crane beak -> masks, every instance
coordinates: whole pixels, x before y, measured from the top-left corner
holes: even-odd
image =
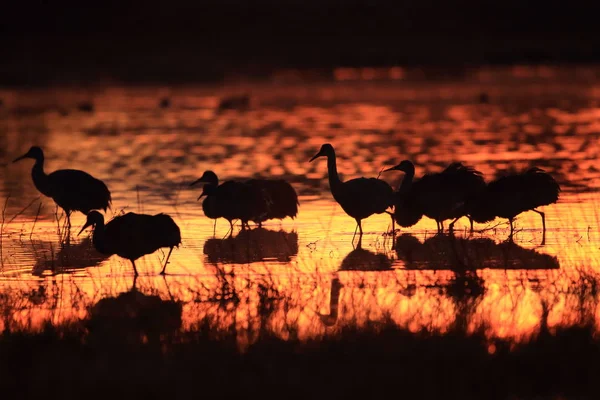
[[[382,172],[395,171],[400,171],[404,172],[404,170],[400,168],[398,167],[400,166],[393,166],[395,167],[388,168],[382,171]]]
[[[29,153],[27,153],[17,158],[12,161],[14,163],[19,161],[25,158],[27,158]]]
[[[323,156],[322,152],[320,150],[318,153],[309,160],[309,162],[311,162],[317,158]]]
[[[189,185],[190,187],[196,185],[198,183],[200,183],[204,181],[202,180],[204,179],[201,178],[197,179],[197,180],[193,182]]]
[[[205,195],[207,194],[203,193],[196,199],[199,200],[204,196],[207,196]]]
[[[92,225],[93,224],[86,221],[86,223],[82,228],[78,234],[77,236],[78,236],[88,227]]]

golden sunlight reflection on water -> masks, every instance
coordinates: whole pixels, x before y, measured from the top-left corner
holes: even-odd
[[[253,330],[266,327],[280,337],[309,338],[338,331],[342,325],[389,321],[412,330],[429,329],[445,331],[460,323],[472,330],[484,326],[488,336],[525,340],[537,332],[542,321],[552,327],[597,320],[598,296],[581,283],[592,285],[599,268],[598,187],[600,182],[597,143],[600,114],[595,97],[565,84],[563,90],[492,86],[490,104],[478,104],[476,96],[483,87],[450,86],[455,97],[430,85],[408,88],[349,83],[306,87],[300,93],[284,87],[253,87],[258,104],[246,112],[214,113],[217,95],[204,89],[172,90],[172,107],[161,109],[154,89],[107,89],[89,94],[65,90],[29,93],[3,92],[6,106],[0,109],[0,161],[4,167],[0,190],[5,208],[3,215],[0,282],[6,314],[0,325],[19,324],[36,328],[48,319],[58,322],[87,316],[87,307],[102,299],[131,289],[134,284],[131,263],[117,256],[104,257],[91,247],[89,231],[76,236],[86,217],[74,213],[71,246],[61,247],[56,218],[62,216],[49,197],[40,197],[30,178],[31,160],[9,163],[35,143],[46,151],[46,172],[62,168],[83,169],[106,182],[114,197],[110,216],[129,211],[170,214],[182,229],[182,245],[172,253],[165,279],[157,274],[167,253],[159,251],[137,261],[141,276],[135,280],[135,289],[182,301],[184,329],[207,317],[215,329],[237,328],[241,342],[251,341]],[[352,245],[355,222],[331,199],[324,162],[307,163],[325,141],[336,145],[340,177],[372,176],[407,157],[414,161],[418,175],[443,169],[450,161],[463,161],[480,169],[489,181],[497,172],[537,165],[554,175],[565,190],[558,204],[545,207],[547,228],[546,246],[541,246],[541,219],[533,212],[517,217],[515,244],[504,243],[509,231],[506,221],[496,220],[469,236],[466,218],[457,224],[457,240],[435,236],[435,223],[425,218],[412,228],[402,229],[393,240],[389,215],[375,215],[363,221],[362,250]],[[219,220],[213,238],[213,221],[203,216],[198,189],[187,186],[209,168],[225,179],[275,175],[289,180],[300,195],[300,210],[296,220],[270,221],[263,228],[228,237],[228,222]],[[456,296],[457,286],[471,269],[477,272],[474,291],[482,295]],[[94,113],[78,112],[73,105],[87,96],[94,101]],[[401,174],[391,173],[380,176],[397,188]]]

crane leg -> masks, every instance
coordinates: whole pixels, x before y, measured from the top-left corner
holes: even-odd
[[[454,224],[461,218],[459,217],[455,218],[449,225],[449,233],[452,234],[454,233]]]
[[[138,273],[134,260],[131,260],[133,266],[134,272],[134,276],[137,277],[138,275]]]
[[[389,215],[390,215],[392,222],[392,232],[395,236],[395,225],[394,214],[392,212],[386,211],[385,212]]]
[[[513,220],[512,218],[509,219],[510,227],[509,241],[513,242],[513,235],[514,231]]]
[[[230,225],[230,229],[227,234],[226,234],[224,238],[228,236],[228,235],[231,236],[233,235],[233,225],[232,220],[229,220]]]
[[[71,211],[65,211],[66,215],[66,227],[65,238],[67,246],[69,243],[70,245],[70,236],[71,224],[70,217]]]
[[[537,213],[541,216],[542,220],[543,232],[543,237],[541,245],[545,245],[545,235],[546,231],[545,218],[545,213],[537,210],[535,209],[531,210]]]
[[[356,218],[357,226],[355,232],[352,239],[352,243],[354,244],[354,239],[356,235],[356,230],[358,229],[360,233],[359,236],[358,246],[360,249],[362,242],[363,231],[362,229],[361,220],[357,219]]]
[[[443,233],[444,232],[444,228],[443,221],[440,221],[440,233]]]
[[[214,220],[213,231],[213,239],[216,235],[216,227],[217,219]]]
[[[473,227],[474,222],[472,218],[469,215],[470,227],[470,232],[473,233],[474,231],[474,225]]]
[[[173,250],[173,247],[170,247],[170,249],[166,259],[165,263],[161,272],[160,273],[161,275],[165,275],[166,267],[168,263],[170,256]]]

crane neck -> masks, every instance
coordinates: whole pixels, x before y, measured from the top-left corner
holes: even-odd
[[[408,191],[412,186],[413,181],[415,173],[414,169],[406,172],[404,178],[398,191],[401,193],[404,193]]]
[[[337,194],[341,188],[342,182],[339,177],[337,170],[337,162],[335,152],[331,152],[333,153],[327,155],[328,177],[331,191],[335,198]]]
[[[104,254],[110,254],[111,252],[106,249],[105,242],[105,225],[103,219],[96,222],[95,226],[93,231],[92,242],[97,251]]]
[[[36,159],[35,163],[32,168],[32,179],[36,188],[42,193],[50,198],[52,195],[51,187],[48,175],[44,171],[44,156],[42,155]]]

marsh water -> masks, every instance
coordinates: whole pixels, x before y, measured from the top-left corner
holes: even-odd
[[[0,199],[3,207],[0,288],[7,311],[0,323],[38,328],[46,319],[59,322],[86,317],[89,307],[103,298],[130,290],[134,284],[131,262],[117,256],[104,257],[91,247],[89,230],[77,236],[86,219],[81,213],[73,213],[70,245],[61,242],[63,214],[34,187],[30,173],[33,161],[10,162],[36,144],[45,150],[47,173],[62,168],[82,169],[107,183],[114,200],[106,218],[125,212],[169,213],[182,230],[182,245],[172,253],[165,278],[158,274],[167,251],[147,255],[136,262],[141,275],[134,281],[138,290],[183,302],[183,330],[208,317],[214,330],[236,328],[241,343],[252,342],[252,332],[263,328],[280,337],[310,338],[337,332],[343,325],[362,325],[379,321],[417,330],[445,331],[458,321],[472,330],[484,326],[487,335],[520,342],[536,334],[543,323],[550,328],[598,321],[597,274],[600,270],[600,233],[598,216],[600,177],[600,77],[594,69],[516,68],[481,71],[460,79],[436,81],[401,79],[332,80],[175,87],[128,87],[110,86],[0,91]],[[356,222],[345,214],[330,194],[325,160],[308,161],[326,141],[335,146],[341,179],[378,176],[381,170],[408,158],[416,164],[416,176],[441,170],[452,161],[462,161],[482,171],[488,181],[500,173],[537,166],[552,174],[563,187],[559,203],[545,207],[547,231],[543,246],[540,215],[530,212],[517,217],[514,243],[507,243],[508,222],[500,219],[468,231],[468,219],[459,220],[456,238],[435,235],[436,223],[424,217],[418,224],[391,235],[391,219],[383,213],[362,221],[365,232],[359,248],[353,237]],[[281,177],[292,183],[300,198],[298,218],[266,222],[262,228],[240,233],[239,224],[228,238],[229,223],[220,219],[213,234],[214,221],[205,217],[198,199],[202,188],[188,185],[210,168],[223,180],[256,177]],[[252,102],[247,110],[216,111],[220,97],[250,93]],[[379,176],[396,188],[402,180],[402,173],[388,172]],[[92,110],[77,106],[84,102],[92,103]]]

